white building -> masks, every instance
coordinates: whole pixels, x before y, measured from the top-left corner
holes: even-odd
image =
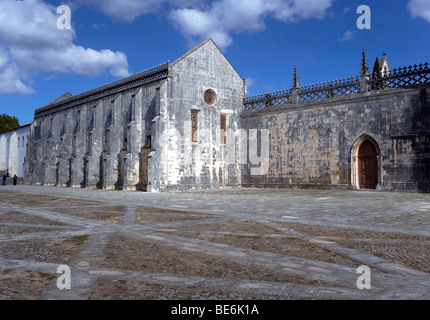
[[[31,123],[26,125],[11,129],[7,131],[0,133],[0,171],[2,175],[8,170],[11,177],[12,177],[16,174],[18,177],[23,178],[24,174],[23,166],[26,155],[27,148],[30,135]]]

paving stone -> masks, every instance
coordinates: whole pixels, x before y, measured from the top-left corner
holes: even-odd
[[[56,277],[47,286],[45,281],[36,282],[43,287],[31,289],[40,295],[24,295],[25,283],[17,281],[16,287],[10,289],[10,279],[2,284],[11,295],[1,294],[0,299],[12,299],[17,296],[26,299],[62,300],[75,299],[193,299],[197,300],[232,299],[423,299],[430,299],[430,278],[424,263],[407,263],[408,261],[423,262],[428,259],[430,244],[430,221],[427,211],[421,210],[430,206],[430,194],[396,194],[385,192],[364,193],[357,191],[243,189],[239,190],[152,194],[134,192],[130,193],[94,190],[21,186],[5,186],[0,189],[0,226],[34,228],[27,232],[0,234],[0,269],[51,274]],[[316,246],[323,252],[339,255],[339,259],[327,262],[304,246],[300,255],[275,249],[277,244],[290,238],[300,239],[301,243]],[[108,207],[124,206],[117,224],[66,213],[58,205],[64,200],[70,210],[89,212],[106,211]],[[71,268],[72,290],[58,290],[57,285],[59,262]],[[356,269],[362,264],[371,267],[371,290],[359,290],[356,283],[360,275]],[[275,245],[271,250],[257,250],[234,240],[247,238]],[[158,219],[139,224],[140,207],[165,209],[149,210]],[[413,249],[392,251],[388,256],[375,255],[389,245],[399,249],[403,245]],[[61,247],[65,238],[74,239],[75,250],[73,254]],[[146,255],[148,266],[135,270],[129,267]],[[165,267],[174,260],[178,263],[187,263],[189,270]],[[121,246],[112,251],[119,236],[136,247]],[[1,197],[3,192],[21,194],[19,203],[13,202],[11,197]],[[177,205],[185,200],[187,204],[184,212],[178,211]],[[235,266],[240,272],[226,267],[222,270],[218,265]],[[218,241],[219,237],[228,237],[228,244]],[[109,267],[109,261],[121,262],[113,267]],[[33,200],[37,194],[41,196],[36,205]],[[11,216],[9,212],[18,212],[17,216]],[[324,202],[335,197],[336,201]],[[57,228],[48,231],[44,227]],[[60,260],[49,260],[58,256]]]

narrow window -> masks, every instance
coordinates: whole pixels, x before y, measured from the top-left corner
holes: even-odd
[[[93,143],[92,139],[93,141],[92,137],[92,133],[89,133],[88,136],[87,147],[87,151],[88,155],[91,155],[92,149],[92,143]]]
[[[96,106],[94,106],[93,109],[92,118],[93,118],[92,120],[93,124],[92,129],[96,128]]]
[[[52,137],[53,125],[53,119],[52,116],[49,120],[48,136],[48,139]]]
[[[115,100],[112,100],[111,103],[111,108],[110,112],[111,114],[111,118],[110,125],[114,125],[115,124],[114,119],[115,121],[114,113],[115,115]]]
[[[20,137],[18,137],[18,147],[20,147]]]
[[[155,105],[155,115],[159,115],[160,113],[160,88],[156,88]]]
[[[65,135],[66,125],[66,116],[63,112],[59,117],[60,117],[60,127],[61,125],[60,132],[60,137],[63,137]]]
[[[191,111],[191,124],[192,142],[194,143],[198,143],[198,112],[196,111]]]
[[[227,129],[227,116],[222,114],[220,117],[220,130],[221,140],[221,144],[226,145],[227,143],[227,137],[226,133]]]
[[[76,135],[73,136],[72,145],[72,153],[73,157],[76,157],[76,146],[77,148],[76,141],[77,143],[76,139],[77,141]]]
[[[35,140],[37,140],[37,141],[41,139],[41,124],[39,123],[35,126],[34,133]]]
[[[87,130],[88,132],[93,130],[95,127],[95,116],[96,108],[94,105],[93,107],[88,109],[87,120]]]
[[[129,124],[133,121],[135,120],[135,95],[131,96],[131,99],[129,103],[128,108],[125,115],[126,119],[126,123]]]
[[[131,100],[131,111],[130,109],[131,115],[131,121],[135,121],[135,111],[136,99],[135,95],[132,95]]]
[[[80,121],[81,111],[79,110],[77,110],[74,115],[75,117],[75,124],[73,133],[76,134],[80,131]]]

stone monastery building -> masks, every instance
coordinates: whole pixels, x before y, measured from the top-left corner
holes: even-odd
[[[370,75],[364,50],[359,76],[310,86],[300,86],[296,68],[291,89],[246,98],[246,83],[210,38],[202,43],[172,63],[166,63],[126,78],[74,96],[68,93],[42,108],[36,110],[24,163],[24,178],[26,183],[37,185],[150,191],[154,192],[235,187],[308,187],[368,189],[430,192],[430,65],[426,64],[391,70],[385,57],[380,60],[382,73]]]

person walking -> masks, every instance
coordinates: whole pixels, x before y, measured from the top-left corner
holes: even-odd
[[[3,181],[2,185],[6,185],[6,180],[7,178],[5,173],[3,176]]]
[[[13,178],[13,185],[17,185],[17,182],[18,178],[16,174],[15,174]]]

